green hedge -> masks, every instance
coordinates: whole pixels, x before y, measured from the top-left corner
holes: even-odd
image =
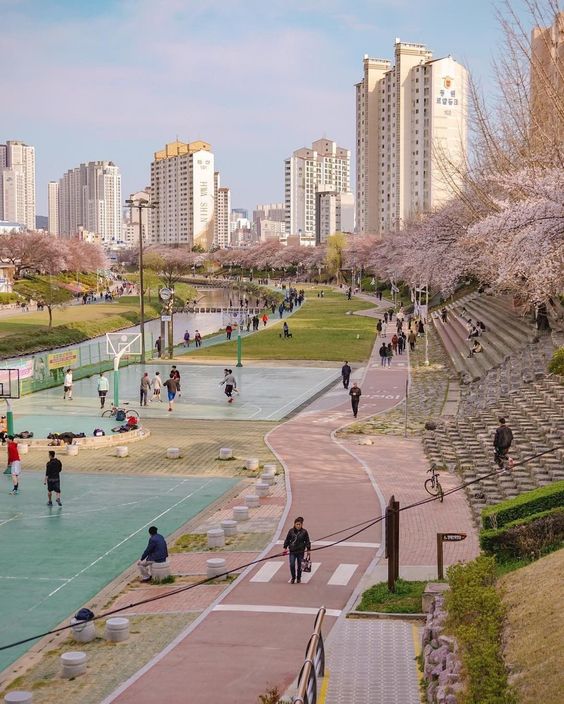
[[[559,481],[541,488],[524,493],[514,498],[484,509],[481,513],[483,529],[498,529],[510,523],[541,512],[564,506],[564,481]]]
[[[537,558],[544,554],[560,547],[564,540],[564,508],[560,507],[535,514],[509,523],[498,529],[481,531],[479,538],[482,550],[491,555],[495,555],[497,559],[503,562],[508,560]]]
[[[0,305],[15,303],[20,301],[23,299],[16,293],[10,293],[0,292]]]
[[[457,639],[465,681],[465,690],[460,700],[464,704],[514,704],[515,698],[509,687],[502,655],[502,634],[504,618],[504,610],[499,593],[496,588],[495,558],[482,556],[472,562],[465,564],[458,564],[450,567],[447,573],[450,589],[445,596],[445,603],[448,614],[446,629]]]
[[[564,346],[555,351],[551,360],[549,364],[549,371],[552,373],[564,376]]]

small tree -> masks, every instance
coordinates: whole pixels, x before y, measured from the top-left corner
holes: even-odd
[[[326,260],[328,271],[336,276],[337,283],[341,283],[341,272],[344,262],[347,239],[344,233],[338,232],[328,237],[327,241]]]
[[[47,309],[49,318],[48,329],[52,330],[53,314],[53,308],[63,305],[69,302],[73,299],[73,295],[69,290],[47,280],[37,278],[32,280],[23,280],[17,283],[15,287],[17,292],[28,300],[36,300],[39,304],[43,304]]]

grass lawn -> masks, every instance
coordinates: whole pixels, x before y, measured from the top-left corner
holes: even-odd
[[[347,300],[344,294],[326,289],[324,298],[317,298],[315,290],[309,290],[307,294],[306,303],[295,313],[287,319],[293,338],[284,340],[279,337],[282,330],[282,321],[268,329],[243,340],[243,355],[245,359],[268,360],[313,360],[362,362],[368,358],[375,339],[375,319],[363,316],[347,315],[347,311],[357,311],[371,308],[374,304],[357,299]],[[205,358],[225,358],[235,355],[236,339],[190,353]]]
[[[398,579],[396,582],[396,591],[392,593],[388,591],[387,582],[382,582],[375,585],[368,589],[363,593],[361,601],[357,609],[359,611],[368,611],[384,613],[421,613],[422,609],[422,595],[427,581],[409,581]]]

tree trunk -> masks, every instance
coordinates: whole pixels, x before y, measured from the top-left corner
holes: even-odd
[[[51,330],[52,328],[52,306],[48,305],[47,306],[49,318],[48,329]]]

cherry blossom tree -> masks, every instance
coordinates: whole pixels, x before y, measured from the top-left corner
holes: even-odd
[[[16,232],[0,236],[0,258],[14,265],[15,269],[15,278],[19,278],[27,272],[36,273],[58,273],[64,269],[64,259],[65,251],[62,241],[50,235],[32,231],[20,233]]]

